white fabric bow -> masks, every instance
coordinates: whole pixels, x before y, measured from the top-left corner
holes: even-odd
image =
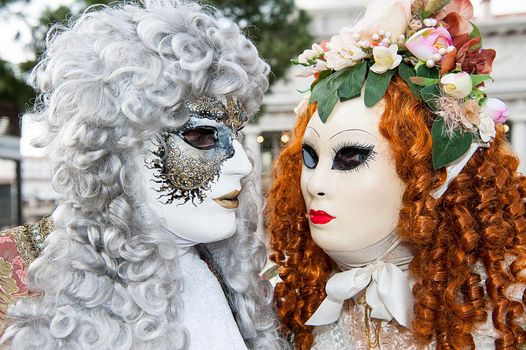
[[[355,268],[336,274],[329,279],[326,286],[327,296],[305,325],[315,326],[333,323],[339,318],[345,300],[350,299],[366,288],[366,302],[371,308],[371,317],[390,321],[393,317],[402,326],[409,327],[412,318],[413,306],[413,296],[406,275],[400,268],[393,264],[377,261],[361,268]]]

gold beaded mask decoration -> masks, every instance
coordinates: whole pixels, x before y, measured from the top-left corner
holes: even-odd
[[[157,170],[155,174],[155,182],[161,185],[157,191],[161,193],[159,199],[168,204],[176,200],[181,200],[185,203],[197,199],[202,202],[205,196],[204,192],[210,189],[210,184],[219,177],[222,163],[233,156],[235,152],[233,143],[238,137],[239,131],[246,125],[248,118],[239,103],[231,97],[226,97],[226,105],[221,101],[212,97],[202,96],[197,99],[186,103],[189,115],[188,121],[178,129],[167,130],[161,133],[156,141],[157,149],[152,153],[155,157],[152,161],[147,163],[148,167]]]

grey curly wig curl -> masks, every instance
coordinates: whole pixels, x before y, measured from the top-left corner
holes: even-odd
[[[140,4],[126,2],[112,7],[93,8],[83,14],[68,27],[55,26],[48,36],[46,53],[31,75],[31,81],[40,94],[33,111],[25,115],[41,123],[43,133],[36,143],[48,149],[53,168],[53,186],[67,199],[54,214],[55,229],[48,238],[43,253],[30,267],[28,277],[29,288],[39,297],[20,300],[9,310],[11,322],[2,339],[16,349],[183,349],[187,347],[187,334],[180,318],[180,273],[178,269],[177,246],[173,237],[160,228],[154,213],[148,213],[144,205],[144,187],[138,175],[137,155],[146,141],[164,129],[180,127],[186,120],[184,101],[202,95],[221,97],[228,95],[236,97],[250,114],[256,113],[268,84],[269,67],[259,56],[254,46],[233,23],[210,8],[202,8],[195,3],[173,0],[145,0]],[[271,349],[280,347],[271,306],[271,286],[257,276],[266,261],[266,248],[256,234],[258,211],[253,182],[250,176],[244,180],[238,212],[237,233],[230,238],[209,246],[233,294],[239,329],[248,347],[255,349]]]

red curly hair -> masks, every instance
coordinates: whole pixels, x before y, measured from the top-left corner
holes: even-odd
[[[525,213],[526,179],[516,173],[519,162],[509,149],[502,126],[497,126],[497,135],[489,148],[478,150],[458,177],[450,184],[447,192],[436,201],[429,193],[445,181],[445,171],[433,171],[431,155],[432,151],[431,128],[433,116],[413,94],[402,79],[395,76],[385,95],[385,110],[380,121],[379,130],[389,143],[399,176],[406,185],[399,217],[398,234],[415,246],[415,255],[409,270],[417,282],[412,289],[415,298],[413,332],[418,341],[428,343],[435,337],[438,349],[475,349],[472,333],[476,324],[487,319],[486,306],[493,308],[492,321],[501,336],[495,342],[496,349],[515,349],[526,343],[526,332],[513,321],[524,312],[525,293],[520,303],[506,298],[506,289],[513,283],[526,283],[526,279],[518,274],[526,267],[526,224]],[[331,260],[311,239],[300,184],[302,161],[302,138],[310,118],[316,110],[316,105],[310,105],[306,113],[298,118],[291,141],[283,150],[274,167],[273,182],[268,198],[266,210],[267,226],[271,236],[272,260],[280,266],[281,282],[275,287],[275,298],[283,332],[289,336],[294,335],[295,349],[309,349],[313,342],[312,328],[304,324],[326,296],[324,288],[333,267]],[[473,268],[477,260],[483,263],[487,276],[485,290],[481,284],[482,278]],[[516,257],[511,264],[505,262],[505,257]]]

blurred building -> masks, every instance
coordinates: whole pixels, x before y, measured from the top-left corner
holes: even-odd
[[[512,114],[509,122],[511,130],[509,136],[512,146],[521,159],[521,171],[526,172],[526,70],[522,66],[522,53],[526,52],[526,14],[517,14],[494,17],[490,13],[490,1],[483,0],[481,8],[476,19],[483,35],[483,46],[497,50],[497,57],[494,63],[492,76],[496,82],[488,84],[487,91],[491,96],[503,100],[508,106]],[[303,96],[300,92],[309,88],[312,79],[295,77],[296,67],[292,67],[287,78],[277,83],[265,100],[265,113],[256,125],[250,125],[245,128],[247,146],[256,154],[260,156],[262,161],[262,186],[264,191],[268,188],[272,163],[282,147],[288,140],[294,121],[293,110]],[[312,19],[312,30],[316,38],[317,42],[328,39],[346,25],[352,25],[363,11],[363,0],[333,1],[328,1],[307,9]]]

